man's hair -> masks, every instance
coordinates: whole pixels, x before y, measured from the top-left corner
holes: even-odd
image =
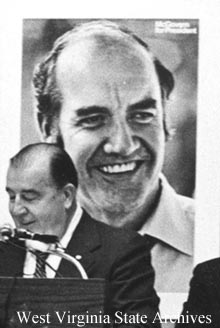
[[[103,20],[94,21],[77,25],[71,30],[64,34],[56,40],[52,49],[41,63],[36,66],[33,79],[33,82],[35,90],[35,95],[37,102],[37,115],[40,126],[45,118],[48,126],[47,127],[51,128],[54,117],[58,118],[59,116],[62,103],[62,96],[56,82],[56,65],[58,57],[64,48],[73,40],[80,39],[80,36],[91,33],[106,32],[115,32],[122,36],[134,41],[138,43],[145,48],[148,53],[151,54],[152,58],[158,77],[160,85],[163,107],[165,107],[165,103],[174,87],[174,79],[172,73],[155,57],[151,53],[148,45],[140,38],[136,34],[124,27],[122,27],[115,23]],[[163,114],[164,130],[167,137],[169,133],[166,122],[166,114],[164,109]]]
[[[49,162],[50,174],[53,181],[57,188],[59,189],[63,187],[68,183],[72,183],[76,188],[78,184],[76,170],[72,161],[70,157],[65,150],[54,144],[44,143],[36,143],[32,144],[26,146],[19,151],[15,156],[10,159],[10,165],[13,167],[18,167],[22,166],[23,167],[28,166],[39,158],[45,159],[45,164],[48,159]]]

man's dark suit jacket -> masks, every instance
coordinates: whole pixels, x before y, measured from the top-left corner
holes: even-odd
[[[194,323],[186,324],[177,324],[176,327],[193,328],[201,327],[206,328],[215,328],[220,327],[220,257],[200,264],[195,268],[193,277],[190,283],[190,289],[189,296],[187,301],[184,305],[184,308],[182,313],[184,316],[192,314],[196,315],[201,315],[206,316],[206,323],[200,323],[192,324]],[[210,324],[210,320],[207,320],[207,316],[208,314],[212,321]]]
[[[114,228],[90,218],[88,214],[84,212],[82,217],[65,252],[73,256],[82,255],[81,263],[87,272],[89,278],[104,278],[108,282],[109,288],[107,289],[106,296],[107,311],[114,314],[116,310],[128,313],[138,313],[148,315],[149,325],[131,325],[138,327],[160,327],[151,323],[158,309],[158,298],[153,287],[154,281],[154,272],[150,262],[150,256],[146,246],[146,240],[135,232]],[[4,243],[0,243],[0,276],[22,276],[26,251]],[[79,277],[79,274],[72,264],[65,260],[61,260],[58,272],[64,277]]]

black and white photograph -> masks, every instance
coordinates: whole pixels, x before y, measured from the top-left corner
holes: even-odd
[[[220,185],[219,118],[220,48],[217,43],[220,25],[216,18],[219,6],[215,0],[210,8],[207,1],[181,1],[179,7],[170,0],[168,6],[150,5],[141,0],[139,9],[134,4],[126,8],[110,5],[102,11],[94,5],[89,13],[77,8],[74,14],[71,6],[63,8],[57,0],[56,6],[33,10],[27,7],[2,19],[0,37],[2,59],[0,69],[1,138],[3,146],[1,160],[1,198],[2,216],[0,226],[0,297],[0,327],[167,327],[218,327],[220,323],[219,285],[220,281]]]

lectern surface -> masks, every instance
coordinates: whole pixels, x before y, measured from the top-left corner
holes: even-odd
[[[49,328],[66,327],[64,328],[81,327],[92,328],[109,326],[103,324],[104,312],[104,297],[105,281],[102,279],[91,279],[87,280],[70,278],[42,279],[32,279],[16,278],[0,277],[0,328],[19,328],[23,327],[30,328]]]

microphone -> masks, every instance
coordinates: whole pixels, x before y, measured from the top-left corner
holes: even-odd
[[[65,253],[64,249],[60,246],[58,237],[54,235],[51,235],[34,233],[24,229],[19,229],[13,228],[10,224],[6,224],[0,228],[0,241],[6,242],[9,240],[17,239],[18,240],[22,240],[29,239],[38,241],[42,242],[46,244],[55,244],[55,248],[48,251],[49,254],[53,254],[61,257],[61,258],[70,262],[75,266],[80,273],[82,278],[84,279],[88,279],[88,276],[85,270],[82,265],[75,257]],[[45,261],[45,264],[51,268],[51,269],[57,271],[51,267],[50,264]],[[28,247],[26,248],[30,250]]]
[[[26,239],[39,241],[47,244],[60,242],[59,241],[58,237],[54,235],[42,234],[34,233],[24,229],[18,229],[14,228],[8,224],[7,224],[0,228],[0,240],[7,241],[10,239],[13,239],[26,240]]]

